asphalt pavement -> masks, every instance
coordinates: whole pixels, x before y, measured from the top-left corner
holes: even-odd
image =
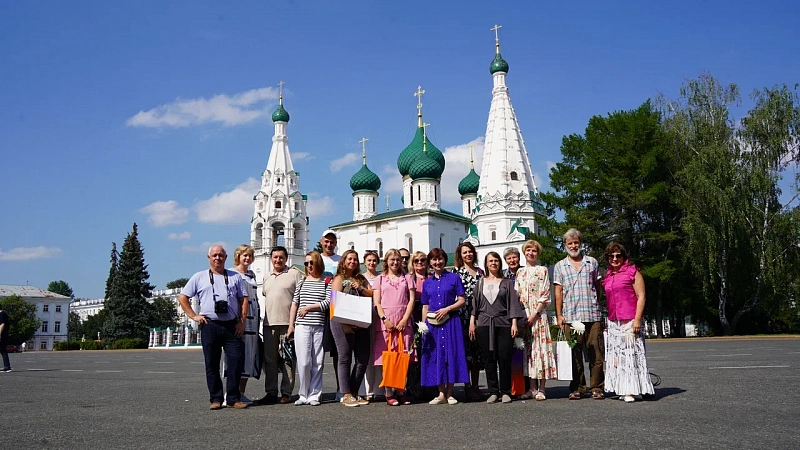
[[[333,401],[335,385],[330,359],[326,358],[324,369],[325,402],[320,407],[285,405],[258,406],[243,410],[209,411],[202,351],[190,350],[32,352],[11,355],[12,373],[0,373],[0,449],[143,448],[161,449],[192,448],[508,448],[591,449],[624,448],[651,449],[696,448],[713,449],[750,448],[785,449],[800,447],[800,390],[800,339],[758,339],[724,340],[691,339],[674,341],[647,341],[649,369],[662,379],[653,400],[627,404],[616,399],[567,401],[567,382],[549,381],[546,401],[516,401],[510,404],[461,403],[453,406],[420,404],[391,407],[383,403],[349,409]],[[251,399],[263,396],[263,380],[251,380],[246,393]],[[464,397],[457,387],[456,397]]]

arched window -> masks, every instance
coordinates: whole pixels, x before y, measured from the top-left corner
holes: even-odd
[[[418,198],[421,202],[422,199],[421,196],[421,187],[422,186],[418,185]]]
[[[294,202],[294,209],[295,211],[299,211],[300,210],[300,206],[299,202]]]
[[[438,201],[438,195],[437,190],[438,190],[435,186],[433,190],[434,192],[434,201]]]
[[[278,182],[276,183],[280,183],[281,182],[281,178],[279,177],[278,176],[276,180]]]
[[[494,241],[497,239],[496,235],[496,231],[491,231],[491,240]]]
[[[282,208],[282,204],[280,200],[276,201],[275,202],[275,207],[276,209],[280,209]]]
[[[518,175],[516,171],[512,171],[510,174],[510,177],[512,181],[517,181],[518,179]]]
[[[373,211],[376,211],[376,197],[373,197],[372,200],[372,205]]]
[[[410,206],[413,206],[414,204],[413,187],[414,186],[409,186],[409,190]]]
[[[383,258],[383,241],[380,241],[378,244],[378,249],[379,257],[382,258]]]
[[[357,208],[357,212],[360,212],[360,208],[361,204],[360,199],[361,201],[360,197],[358,197],[356,198],[357,202],[356,206]]]
[[[444,240],[445,236],[442,232],[439,237],[439,248],[444,248]]]
[[[254,250],[263,248],[263,223],[258,223],[255,227],[255,235],[253,245]]]

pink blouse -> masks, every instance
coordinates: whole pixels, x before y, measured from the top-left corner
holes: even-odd
[[[638,298],[634,290],[634,284],[635,276],[638,270],[636,266],[626,261],[616,273],[609,269],[602,281],[606,295],[606,300],[608,311],[608,318],[611,320],[630,320],[635,318]]]

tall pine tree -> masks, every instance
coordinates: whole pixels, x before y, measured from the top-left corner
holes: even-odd
[[[105,299],[108,299],[110,297],[114,278],[115,278],[118,266],[119,254],[117,250],[116,243],[112,241],[112,249],[111,254],[109,274],[107,279],[105,291]]]
[[[150,316],[150,306],[146,300],[151,294],[151,290],[155,287],[148,282],[149,277],[142,247],[138,239],[138,228],[134,222],[132,232],[128,234],[124,242],[122,250],[119,256],[118,266],[114,274],[109,295],[106,301],[106,306],[109,316],[104,326],[105,336],[113,340],[124,338],[146,338],[148,331],[148,320]]]

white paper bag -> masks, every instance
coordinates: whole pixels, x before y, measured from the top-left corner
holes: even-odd
[[[372,297],[363,297],[347,294],[337,291],[331,291],[331,311],[330,316],[332,321],[364,328],[368,327],[372,324],[373,306]]]
[[[564,381],[572,381],[572,350],[566,340],[557,340],[555,348],[555,356],[557,368],[557,379]],[[559,339],[563,338],[563,334],[559,334]]]

